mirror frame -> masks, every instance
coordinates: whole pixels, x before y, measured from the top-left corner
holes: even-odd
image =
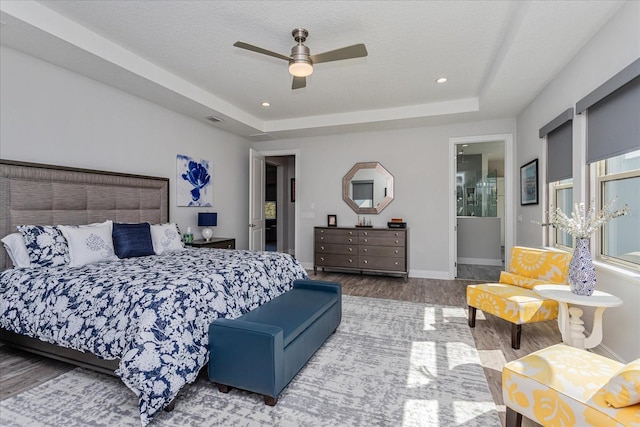
[[[357,214],[379,214],[388,205],[394,200],[394,177],[378,162],[361,162],[355,164],[343,178],[342,183],[342,193],[343,199]],[[364,208],[357,206],[353,200],[349,196],[350,184],[352,179],[358,171],[359,171],[365,169],[374,169],[382,175],[387,180],[387,191],[386,196],[376,207]]]

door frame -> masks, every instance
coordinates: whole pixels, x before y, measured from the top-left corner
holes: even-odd
[[[450,190],[449,205],[449,267],[448,272],[449,280],[455,279],[457,274],[457,235],[456,172],[457,168],[456,159],[456,145],[461,144],[468,144],[501,141],[504,142],[504,167],[505,213],[504,222],[505,244],[505,266],[509,264],[510,249],[514,245],[515,227],[514,183],[516,182],[513,170],[514,158],[513,134],[508,134],[499,134],[449,138],[449,186]]]
[[[296,181],[296,188],[299,189],[302,183],[299,178],[300,176],[300,149],[262,150],[255,148],[253,149],[266,157],[294,156],[295,160],[294,176]],[[297,256],[299,245],[299,223],[300,201],[298,195],[302,193],[297,190],[296,201],[294,211],[294,232],[295,236],[294,241],[294,256]]]

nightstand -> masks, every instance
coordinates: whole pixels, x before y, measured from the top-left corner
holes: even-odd
[[[217,238],[213,237],[208,242],[202,239],[187,243],[185,241],[185,245],[194,247],[199,248],[208,248],[231,249],[235,249],[235,238],[223,238],[221,237]]]

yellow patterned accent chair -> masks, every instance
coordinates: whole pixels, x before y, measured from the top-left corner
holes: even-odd
[[[498,283],[490,283],[471,285],[467,286],[466,296],[469,309],[468,323],[471,328],[475,327],[476,311],[478,309],[508,321],[512,323],[511,344],[514,349],[520,349],[521,329],[522,324],[556,319],[558,315],[558,303],[554,300],[544,299],[533,290],[534,286],[541,284],[563,284],[568,285],[567,276],[571,254],[563,252],[515,246],[511,250],[511,256],[507,271],[502,271]]]
[[[502,371],[502,392],[507,411],[506,427],[520,427],[524,416],[546,427],[577,426],[604,426],[623,427],[640,426],[640,358],[626,365],[593,353],[562,344],[556,344],[513,361],[506,364]]]

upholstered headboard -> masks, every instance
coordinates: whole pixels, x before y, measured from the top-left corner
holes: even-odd
[[[40,225],[57,225],[62,224],[75,225],[101,222],[109,219],[119,222],[137,222],[164,223],[169,221],[169,179],[65,167],[0,160],[0,238],[15,231],[17,226],[25,224]],[[0,245],[0,270],[11,267],[11,262],[2,245]]]

